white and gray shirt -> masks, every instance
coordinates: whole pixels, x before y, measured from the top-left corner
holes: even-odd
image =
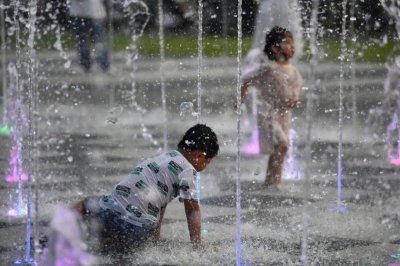
[[[136,226],[155,226],[160,218],[160,211],[171,201],[177,196],[181,199],[198,200],[196,186],[196,180],[197,172],[185,157],[179,152],[175,150],[146,160],[133,169],[126,178],[116,185],[109,196],[103,197],[100,201],[100,206],[104,209],[109,209],[120,214],[122,219]]]

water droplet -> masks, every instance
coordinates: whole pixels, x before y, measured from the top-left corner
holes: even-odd
[[[69,69],[71,65],[71,60],[69,60],[64,64],[64,68]]]
[[[255,167],[257,168],[253,171],[253,176],[257,176],[261,173],[261,169],[259,167]]]
[[[360,200],[360,194],[358,193],[356,193],[355,198],[357,201]]]
[[[192,102],[182,102],[180,105],[180,116],[185,116],[194,114],[193,113],[194,107]]]

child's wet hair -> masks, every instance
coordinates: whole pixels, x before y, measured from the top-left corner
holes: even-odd
[[[264,52],[268,57],[271,60],[276,60],[272,51],[272,47],[274,46],[278,46],[282,43],[285,38],[289,37],[293,38],[292,33],[288,30],[286,28],[278,27],[280,26],[275,26],[275,27],[271,29],[271,31],[267,33],[265,41]]]
[[[218,154],[219,148],[217,137],[215,133],[212,129],[204,124],[197,124],[188,130],[187,130],[181,141],[179,143],[177,147],[186,151],[194,151],[199,150],[204,152],[207,158],[213,158]]]

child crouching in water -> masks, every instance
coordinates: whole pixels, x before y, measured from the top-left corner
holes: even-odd
[[[179,143],[177,149],[146,160],[139,164],[129,173],[127,177],[116,185],[109,195],[102,196],[88,197],[76,204],[74,208],[86,218],[95,218],[100,224],[103,246],[117,247],[121,249],[151,239],[159,239],[164,214],[168,203],[177,197],[184,205],[191,243],[196,247],[202,247],[201,234],[201,216],[196,187],[196,179],[197,173],[203,170],[218,153],[219,147],[216,134],[207,125],[197,124],[188,130]]]
[[[253,85],[259,92],[261,105],[259,106],[258,121],[260,152],[263,154],[270,154],[265,182],[267,186],[276,186],[279,190],[281,187],[281,178],[283,165],[285,156],[288,149],[288,133],[291,116],[290,110],[296,106],[299,100],[299,94],[302,81],[301,75],[295,67],[288,62],[294,55],[294,45],[292,33],[286,29],[279,27],[274,27],[266,36],[266,40],[264,52],[272,62],[263,66],[253,75],[244,79],[241,89],[241,99],[243,100],[249,87]]]

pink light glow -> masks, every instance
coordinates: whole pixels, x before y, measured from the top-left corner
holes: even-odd
[[[392,158],[388,161],[390,161],[390,164],[397,166],[400,166],[400,158]]]
[[[8,211],[7,215],[11,217],[16,217],[25,216],[27,212],[26,207],[25,208],[11,209]]]
[[[15,183],[19,181],[18,177],[16,176],[18,175],[9,175],[7,176],[6,176],[5,180],[7,181],[5,182],[11,183]],[[28,179],[28,178],[27,174],[23,173],[22,175],[21,173],[20,179],[23,181],[27,181]]]
[[[8,177],[7,175],[5,179],[7,183],[11,183],[16,182],[13,175],[9,175]]]
[[[23,173],[23,175],[22,173],[20,177],[22,181],[28,181],[28,177],[27,174]]]
[[[250,155],[254,155],[259,154],[260,150],[259,145],[259,136],[258,129],[259,128],[255,127],[252,132],[251,140],[250,143],[247,144],[241,149],[243,153]]]
[[[17,216],[17,211],[13,209],[12,209],[8,211],[7,215],[13,217]]]

